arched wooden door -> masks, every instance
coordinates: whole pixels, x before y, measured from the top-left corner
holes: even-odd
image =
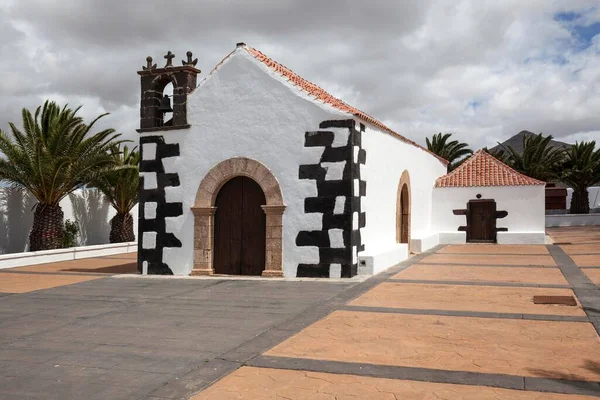
[[[409,198],[408,187],[405,183],[401,188],[400,203],[401,210],[400,215],[400,243],[409,243]]]
[[[217,195],[215,203],[216,209],[214,231],[214,270],[216,274],[247,275],[261,275],[265,267],[266,217],[261,206],[266,204],[265,196],[260,186],[250,178],[240,176],[233,178],[224,184]]]

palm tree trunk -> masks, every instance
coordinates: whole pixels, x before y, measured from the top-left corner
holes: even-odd
[[[589,213],[589,198],[587,188],[579,189],[574,188],[570,206],[570,214],[585,214]]]
[[[109,239],[110,243],[114,243],[131,242],[135,241],[135,237],[133,229],[133,218],[129,212],[124,214],[116,214],[111,220],[111,229]]]
[[[30,251],[37,251],[62,248],[62,243],[64,232],[63,212],[59,205],[50,205],[38,203],[34,211],[33,226],[29,235]]]

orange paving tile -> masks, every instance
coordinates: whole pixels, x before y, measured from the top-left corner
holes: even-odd
[[[533,255],[545,255],[549,253],[546,247],[542,245],[508,245],[486,244],[467,244],[465,245],[450,245],[446,246],[436,253],[441,254],[510,254]]]
[[[581,267],[592,266],[600,266],[600,254],[596,254],[592,255],[572,255],[570,256],[571,258],[576,264],[577,265]]]
[[[588,226],[586,227],[571,227],[547,228],[546,231],[551,237],[555,243],[587,244],[600,244],[600,226]]]
[[[596,398],[588,396],[567,395],[522,391],[479,386],[458,385],[378,378],[348,375],[249,367],[242,367],[192,398],[194,400],[302,400],[310,399],[331,400],[393,400],[408,399],[485,400],[583,400]]]
[[[125,254],[120,254],[102,257],[88,258],[76,260],[65,261],[28,266],[24,267],[15,268],[13,269],[19,271],[38,272],[58,272],[89,273],[117,274],[130,273],[137,273],[137,253],[129,253]]]
[[[585,269],[585,268],[580,270],[595,284],[599,286],[600,286],[600,269]]]
[[[459,281],[482,282],[518,283],[533,284],[545,284],[568,285],[568,283],[559,269],[544,267],[539,268],[529,267],[525,268],[515,267],[489,267],[449,265],[440,265],[416,264],[393,276],[393,278],[400,279],[430,280],[435,281]]]
[[[588,244],[563,245],[560,246],[563,251],[570,255],[585,254],[600,254],[600,243],[592,243]]]
[[[423,310],[444,310],[531,314],[564,315],[586,316],[586,314],[580,307],[539,304],[534,304],[532,300],[534,295],[540,295],[575,296],[571,289],[558,289],[522,287],[469,286],[438,284],[396,283],[384,282],[360,296],[348,304],[359,306],[418,309]]]
[[[4,273],[0,273],[0,293],[22,293],[72,284],[102,278],[102,276],[87,276],[65,275],[31,274],[20,274],[8,272]]]
[[[374,364],[502,374],[576,380],[600,381],[600,370],[597,365],[600,358],[600,341],[591,323],[539,321],[511,319],[497,319],[340,311],[336,311],[265,353],[269,356],[275,356]]]
[[[556,265],[551,256],[547,255],[522,255],[524,256],[512,255],[464,254],[433,254],[426,257],[420,262],[425,263],[442,263],[457,264],[496,265],[531,265],[552,266]]]

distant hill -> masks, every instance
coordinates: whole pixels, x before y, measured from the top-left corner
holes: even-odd
[[[511,146],[519,153],[523,153],[523,137],[529,137],[535,135],[534,133],[524,130],[523,130],[502,143],[505,147]],[[550,140],[549,146],[557,148],[561,147],[564,149],[568,149],[571,145],[566,143],[554,140]],[[503,150],[503,147],[501,145],[497,145],[489,150],[494,151]]]

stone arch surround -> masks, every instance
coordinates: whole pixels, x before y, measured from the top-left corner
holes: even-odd
[[[265,194],[266,204],[262,207],[266,215],[266,234],[265,267],[262,275],[266,277],[283,277],[282,263],[283,259],[283,215],[285,207],[280,186],[276,178],[268,168],[258,161],[241,157],[226,159],[213,167],[201,181],[196,196],[194,205],[191,209],[194,214],[194,265],[191,275],[210,275],[214,273],[213,262],[215,201],[220,188],[229,180],[238,176],[244,176],[252,179],[257,182]]]
[[[397,243],[401,243],[402,231],[403,214],[402,195],[402,189],[406,184],[408,195],[406,202],[406,214],[404,214],[408,216],[408,232],[407,236],[409,249],[410,249],[411,233],[411,191],[410,178],[409,174],[406,169],[402,174],[398,185],[397,194],[396,224],[396,239]]]

